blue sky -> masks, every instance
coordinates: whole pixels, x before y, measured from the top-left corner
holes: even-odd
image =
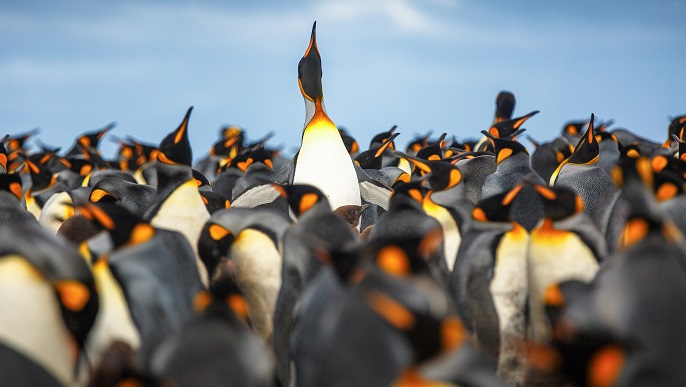
[[[4,0],[0,5],[0,133],[19,133],[41,127],[40,139],[51,145],[68,147],[77,135],[116,121],[115,136],[131,135],[147,142],[158,143],[166,133],[176,128],[189,105],[195,106],[188,128],[196,159],[208,151],[223,123],[244,126],[251,140],[273,131],[272,145],[285,144],[290,151],[299,145],[305,110],[297,83],[297,63],[307,47],[312,21],[317,20],[319,46],[323,63],[323,84],[327,110],[334,123],[347,128],[365,148],[373,135],[398,124],[400,144],[425,131],[454,133],[458,139],[478,136],[480,130],[487,129],[493,115],[495,95],[502,89],[517,94],[517,116],[536,109],[542,112],[527,123],[528,134],[541,141],[555,137],[565,120],[590,118],[590,113],[656,141],[665,140],[669,116],[686,113],[686,2],[680,0],[622,1],[556,1],[346,0],[287,2],[170,1],[50,2]],[[106,156],[112,156],[116,146],[107,140],[102,148]]]

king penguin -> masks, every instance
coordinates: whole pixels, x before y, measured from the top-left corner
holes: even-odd
[[[81,358],[81,352],[99,310],[99,301],[93,278],[87,264],[79,255],[74,246],[46,232],[26,210],[21,203],[22,193],[19,174],[0,174],[0,260],[0,307],[7,312],[0,315],[0,345],[3,350],[3,356],[10,356],[10,361],[3,360],[0,364],[4,384],[15,377],[22,378],[21,373],[28,372],[27,368],[6,368],[22,357],[31,361],[42,368],[62,385],[74,385]],[[15,353],[11,357],[7,350]]]
[[[216,248],[218,253],[230,259],[234,269],[235,280],[245,296],[248,306],[253,329],[263,340],[268,347],[272,349],[274,311],[281,282],[282,259],[281,252],[282,239],[291,222],[279,213],[265,209],[230,208],[216,212],[204,227],[200,240],[205,244],[204,251]],[[222,240],[228,237],[227,244]],[[208,260],[206,255],[203,260]]]
[[[289,206],[298,219],[285,233],[283,243],[283,257],[282,280],[275,309],[273,341],[276,359],[277,377],[283,385],[288,385],[291,378],[290,369],[290,342],[292,334],[297,325],[295,318],[296,307],[303,291],[321,267],[321,263],[305,241],[314,237],[327,242],[333,248],[358,240],[357,232],[352,230],[348,223],[339,216],[333,213],[325,195],[316,187],[308,185],[274,185],[275,189],[288,200]]]
[[[531,233],[528,258],[529,308],[530,315],[529,330],[532,339],[540,343],[547,343],[550,338],[549,323],[546,318],[543,303],[545,291],[549,285],[569,280],[577,280],[588,283],[593,279],[601,261],[605,258],[607,251],[605,240],[602,234],[585,211],[581,197],[568,188],[560,186],[550,187],[534,184],[534,188],[544,203],[544,218]]]
[[[198,241],[203,227],[210,215],[199,193],[197,183],[193,176],[191,167],[192,157],[192,152],[188,136],[188,123],[192,109],[192,106],[187,112],[180,126],[164,138],[160,144],[157,156],[157,190],[155,198],[155,203],[145,215],[152,226],[177,231],[187,239],[196,256],[196,267],[205,287],[209,282],[207,270],[199,257],[197,250]]]
[[[524,378],[524,369],[521,360],[521,346],[526,335],[527,275],[526,271],[529,236],[523,226],[511,220],[510,209],[524,185],[521,183],[510,190],[484,199],[472,210],[472,222],[465,232],[451,279],[451,289],[458,306],[458,311],[469,330],[474,333],[485,352],[497,359],[499,375],[509,381],[519,385]]]
[[[316,41],[316,21],[313,26],[309,45],[298,67],[298,81],[304,100],[306,108],[306,117],[301,146],[295,157],[295,162],[291,184],[310,184],[319,188],[326,196],[332,210],[347,205],[361,205],[360,189],[353,162],[335,125],[327,115],[324,106],[321,78],[322,74],[321,58]]]

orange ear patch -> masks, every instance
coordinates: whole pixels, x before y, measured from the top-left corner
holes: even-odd
[[[489,220],[488,219],[483,209],[479,207],[476,207],[472,212],[472,218],[479,221],[483,222],[487,222]]]
[[[234,313],[238,316],[246,321],[249,319],[249,307],[244,297],[239,295],[233,294],[228,296],[227,303]]]
[[[211,303],[212,299],[211,294],[207,291],[201,291],[194,297],[193,304],[193,308],[196,312],[200,312],[206,309],[209,304]]]
[[[231,234],[229,230],[217,224],[212,224],[209,228],[209,234],[212,239],[216,241],[218,241],[222,239],[229,234]]]
[[[313,193],[306,193],[301,197],[299,205],[299,210],[301,214],[306,212],[307,211],[319,201],[319,197],[317,194]]]
[[[91,192],[90,199],[90,201],[96,203],[100,201],[103,198],[107,196],[112,196],[106,191],[102,189],[96,189]]]
[[[547,187],[542,186],[538,185],[535,185],[534,188],[537,192],[540,195],[544,198],[548,200],[554,200],[558,197],[557,196],[554,191],[553,191]]]
[[[377,264],[382,271],[395,276],[407,276],[410,272],[410,267],[409,258],[403,249],[397,246],[390,245],[379,250],[376,257]]]
[[[624,352],[619,346],[608,346],[599,350],[593,357],[590,362],[588,372],[588,378],[589,386],[604,387],[614,385],[621,371],[624,361]]]
[[[545,305],[553,306],[557,307],[561,307],[565,305],[565,298],[557,284],[552,284],[546,288],[544,293],[544,297],[543,297]]]
[[[441,323],[442,350],[451,350],[462,345],[467,336],[462,322],[456,317],[448,317]]]
[[[641,240],[648,234],[649,230],[649,226],[648,222],[644,219],[631,219],[626,225],[624,229],[622,240],[622,244],[626,247],[632,245],[637,242]]]
[[[404,330],[410,329],[416,324],[416,319],[412,312],[392,298],[380,292],[376,291],[367,296],[368,305],[378,314],[397,329]]]
[[[9,188],[13,195],[14,194],[17,198],[21,199],[22,197],[22,189],[21,184],[16,182],[13,182],[9,184]]]
[[[134,245],[146,242],[154,236],[155,232],[154,228],[150,225],[145,223],[140,223],[133,228],[130,238],[129,243]]]
[[[66,280],[64,281],[60,281],[55,284],[55,288],[63,305],[71,311],[77,312],[83,309],[90,298],[90,293],[87,287],[78,281],[70,280]]]

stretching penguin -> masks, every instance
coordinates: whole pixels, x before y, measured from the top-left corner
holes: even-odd
[[[510,190],[482,200],[473,210],[471,224],[465,233],[451,279],[451,289],[458,306],[458,311],[468,329],[473,332],[486,352],[498,360],[498,374],[505,379],[517,385],[522,382],[524,375],[524,366],[521,361],[522,344],[526,336],[527,273],[527,255],[529,243],[529,235],[522,226],[511,220],[510,209],[524,185],[521,183]]]
[[[306,117],[301,146],[294,158],[291,183],[296,184],[311,184],[319,188],[326,196],[330,206],[333,210],[346,205],[361,205],[360,189],[353,162],[334,123],[327,116],[324,106],[324,98],[321,80],[322,72],[321,59],[316,40],[316,21],[313,26],[309,45],[298,67],[298,82],[306,107]]]
[[[207,270],[200,259],[197,250],[198,240],[203,227],[210,215],[199,193],[197,183],[193,176],[191,167],[192,157],[192,152],[188,136],[188,123],[193,107],[190,107],[179,127],[168,135],[161,141],[157,155],[157,189],[153,205],[146,214],[152,226],[177,231],[185,237],[195,253],[197,270],[204,285],[207,286],[209,281]]]

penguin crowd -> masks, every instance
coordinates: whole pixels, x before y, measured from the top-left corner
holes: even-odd
[[[686,115],[671,119],[664,143],[656,143],[596,118],[565,123],[558,137],[544,143],[531,138],[532,153],[521,141],[525,123],[539,111],[515,117],[515,94],[504,91],[497,95],[494,120],[472,140],[420,134],[398,150],[398,127],[376,134],[365,151],[349,132],[338,128],[326,113],[315,22],[307,48],[298,66],[298,83],[306,109],[301,147],[290,160],[268,144],[271,135],[251,143],[245,130],[236,126],[222,128],[218,141],[194,164],[189,136],[192,106],[176,128],[156,145],[109,135],[120,146],[114,159],[104,158],[98,146],[115,124],[79,136],[67,152],[41,144],[36,152],[28,148],[37,131],[4,136],[0,149],[0,386],[684,386],[686,375]]]

